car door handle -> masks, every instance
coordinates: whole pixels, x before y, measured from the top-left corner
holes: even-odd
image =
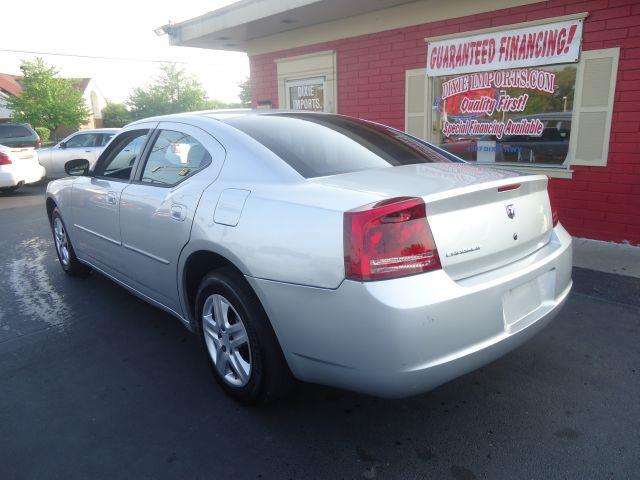
[[[117,205],[117,200],[116,193],[111,191],[107,193],[107,203],[111,205]]]
[[[177,204],[172,204],[170,214],[172,219],[178,221],[184,221],[186,217],[186,209],[183,205]]]
[[[90,148],[89,150],[85,150],[86,153],[91,153],[91,152]]]

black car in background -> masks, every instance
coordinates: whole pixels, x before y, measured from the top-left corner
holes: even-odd
[[[6,124],[0,124],[0,145],[17,148],[28,147],[37,147],[41,145],[41,139],[33,128],[28,124],[4,123]]]

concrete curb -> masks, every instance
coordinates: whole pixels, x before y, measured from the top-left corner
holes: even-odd
[[[631,277],[640,278],[640,247],[627,244],[621,244],[574,237],[573,240],[573,258],[574,266],[608,273],[623,275]]]

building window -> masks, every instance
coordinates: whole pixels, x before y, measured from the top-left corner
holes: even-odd
[[[298,80],[290,80],[286,81],[286,89],[288,102],[287,107],[292,110],[319,111],[327,111],[327,107],[325,101],[325,77],[316,77]]]
[[[533,169],[555,177],[570,178],[573,165],[606,166],[607,162],[620,48],[581,51],[582,22],[586,15],[582,13],[519,24],[512,29],[500,27],[427,38],[427,68],[405,70],[405,130],[412,135],[440,145],[466,160],[487,164],[505,165],[515,169]]]
[[[338,109],[337,104],[337,85],[336,76],[337,64],[335,51],[321,51],[292,57],[287,57],[275,60],[277,67],[278,101],[279,108],[298,110],[310,110],[336,113]]]
[[[479,163],[554,166],[564,166],[568,164],[568,156],[576,80],[577,64],[563,64],[538,67],[480,72],[437,77],[433,79],[433,119],[437,142],[445,149],[468,161],[475,161]]]

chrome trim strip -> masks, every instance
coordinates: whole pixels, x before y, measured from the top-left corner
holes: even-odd
[[[163,264],[167,265],[171,262],[170,261],[154,255],[125,243],[121,244],[127,249],[140,254],[147,257],[159,262]]]
[[[72,225],[77,228],[93,235],[116,245],[121,246],[121,242],[96,232],[84,227],[77,224]]]

